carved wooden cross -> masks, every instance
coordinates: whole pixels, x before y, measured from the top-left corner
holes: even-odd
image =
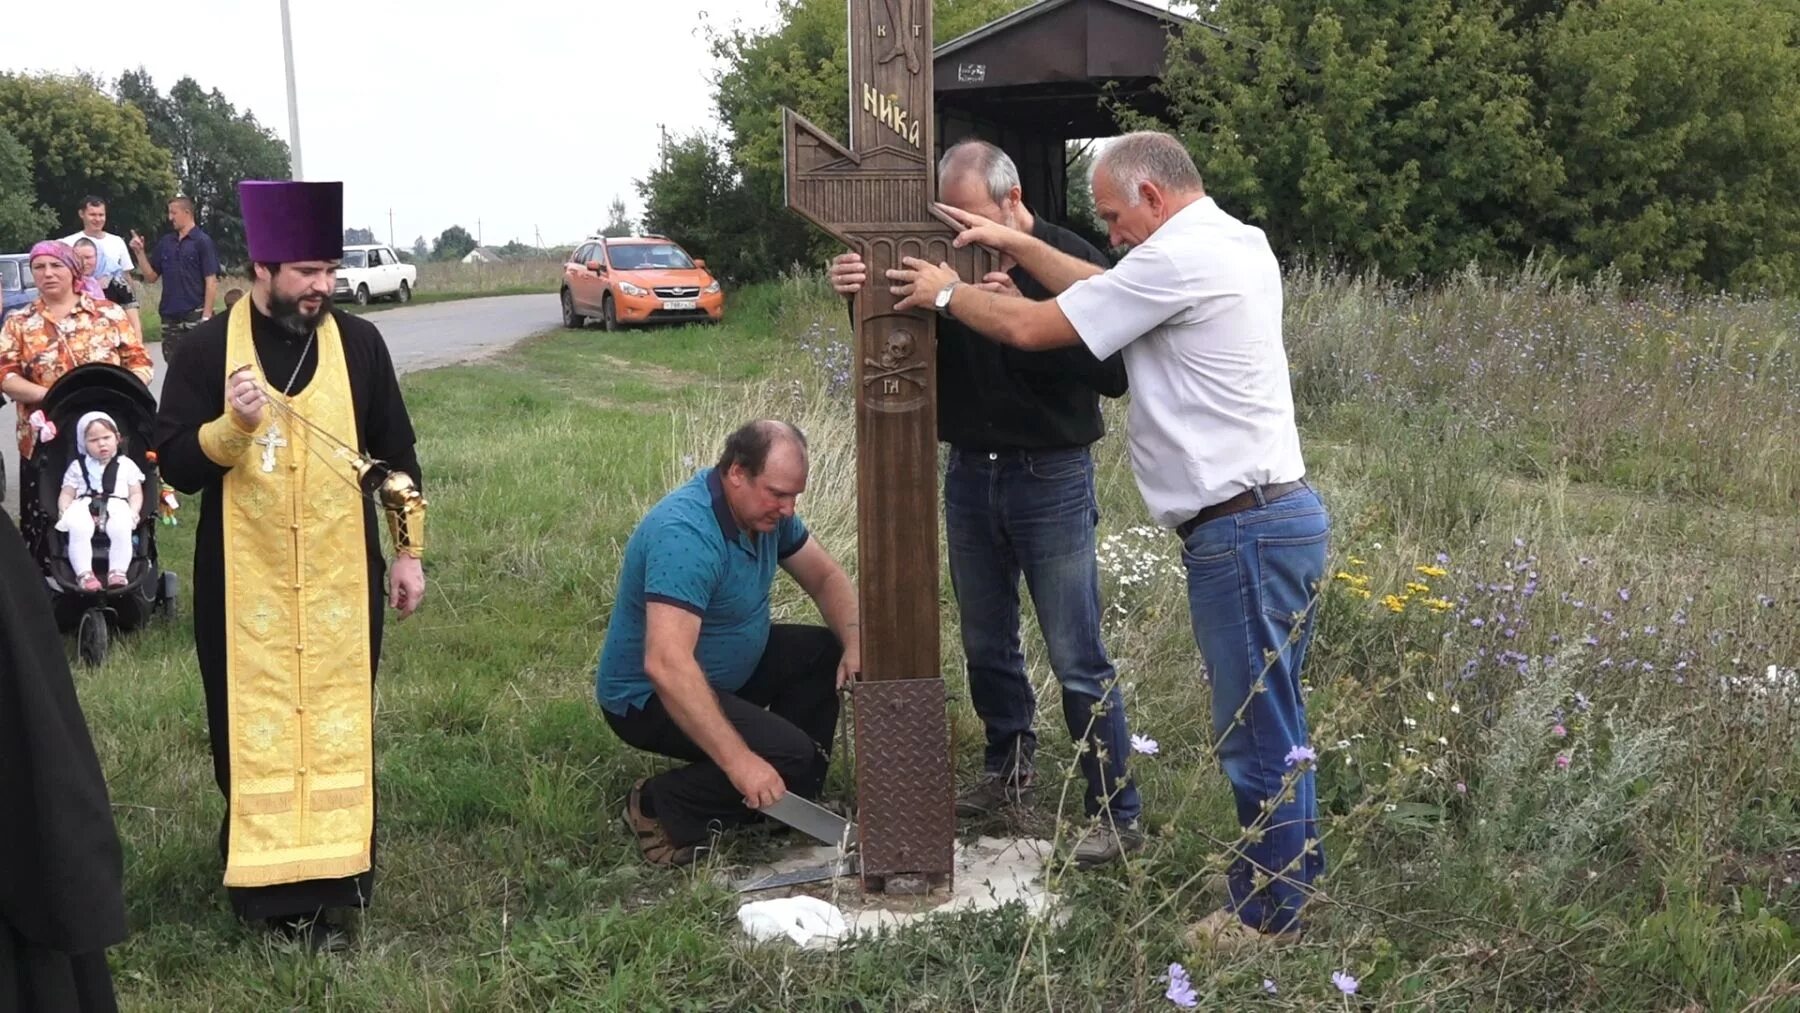
[[[847,149],[791,110],[784,110],[787,206],[863,255],[869,279],[855,300],[859,557],[863,677],[855,692],[858,813],[864,886],[871,890],[948,884],[955,844],[945,691],[939,668],[935,316],[895,311],[884,273],[906,256],[950,262],[964,278],[980,278],[991,268],[991,253],[978,248],[954,249],[955,224],[935,211],[931,0],[849,0],[850,145]]]

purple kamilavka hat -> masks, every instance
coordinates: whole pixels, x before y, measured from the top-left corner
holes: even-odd
[[[245,180],[237,185],[250,259],[261,264],[342,259],[342,231],[343,184],[339,182],[314,182]]]

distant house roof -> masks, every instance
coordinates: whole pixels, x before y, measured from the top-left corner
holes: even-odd
[[[462,258],[462,262],[469,263],[480,261],[485,262],[499,262],[504,259],[503,255],[494,248],[482,246],[476,248]]]

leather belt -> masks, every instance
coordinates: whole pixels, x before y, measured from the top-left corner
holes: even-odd
[[[1176,533],[1184,541],[1198,527],[1213,520],[1274,502],[1289,495],[1309,487],[1306,481],[1302,480],[1268,485],[1242,492],[1226,500],[1204,508],[1198,514],[1176,527]]]

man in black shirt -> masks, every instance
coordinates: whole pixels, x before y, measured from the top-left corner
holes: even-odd
[[[1081,749],[1080,765],[1086,781],[1085,808],[1096,824],[1076,846],[1075,858],[1083,867],[1103,864],[1141,846],[1139,795],[1126,770],[1130,738],[1115,671],[1102,644],[1095,537],[1098,512],[1090,445],[1104,434],[1098,396],[1122,397],[1127,385],[1121,357],[1098,360],[1080,344],[1049,352],[1023,352],[990,342],[947,315],[937,327],[938,435],[950,447],[944,484],[949,563],[959,610],[971,698],[987,732],[984,771],[980,782],[957,798],[958,815],[979,817],[1029,800],[1033,791],[1036,705],[1020,644],[1019,579],[1024,576],[1043,630],[1051,668],[1061,684],[1064,720]],[[1023,205],[1017,169],[1006,153],[984,141],[964,141],[946,151],[938,167],[940,200],[1030,233],[1061,251],[1108,267],[1105,257],[1077,235],[1036,217]],[[1033,300],[1049,298],[1050,293],[1015,265],[1005,262],[982,286]],[[829,271],[836,291],[853,297],[867,279],[865,264],[855,252],[835,258]]]

